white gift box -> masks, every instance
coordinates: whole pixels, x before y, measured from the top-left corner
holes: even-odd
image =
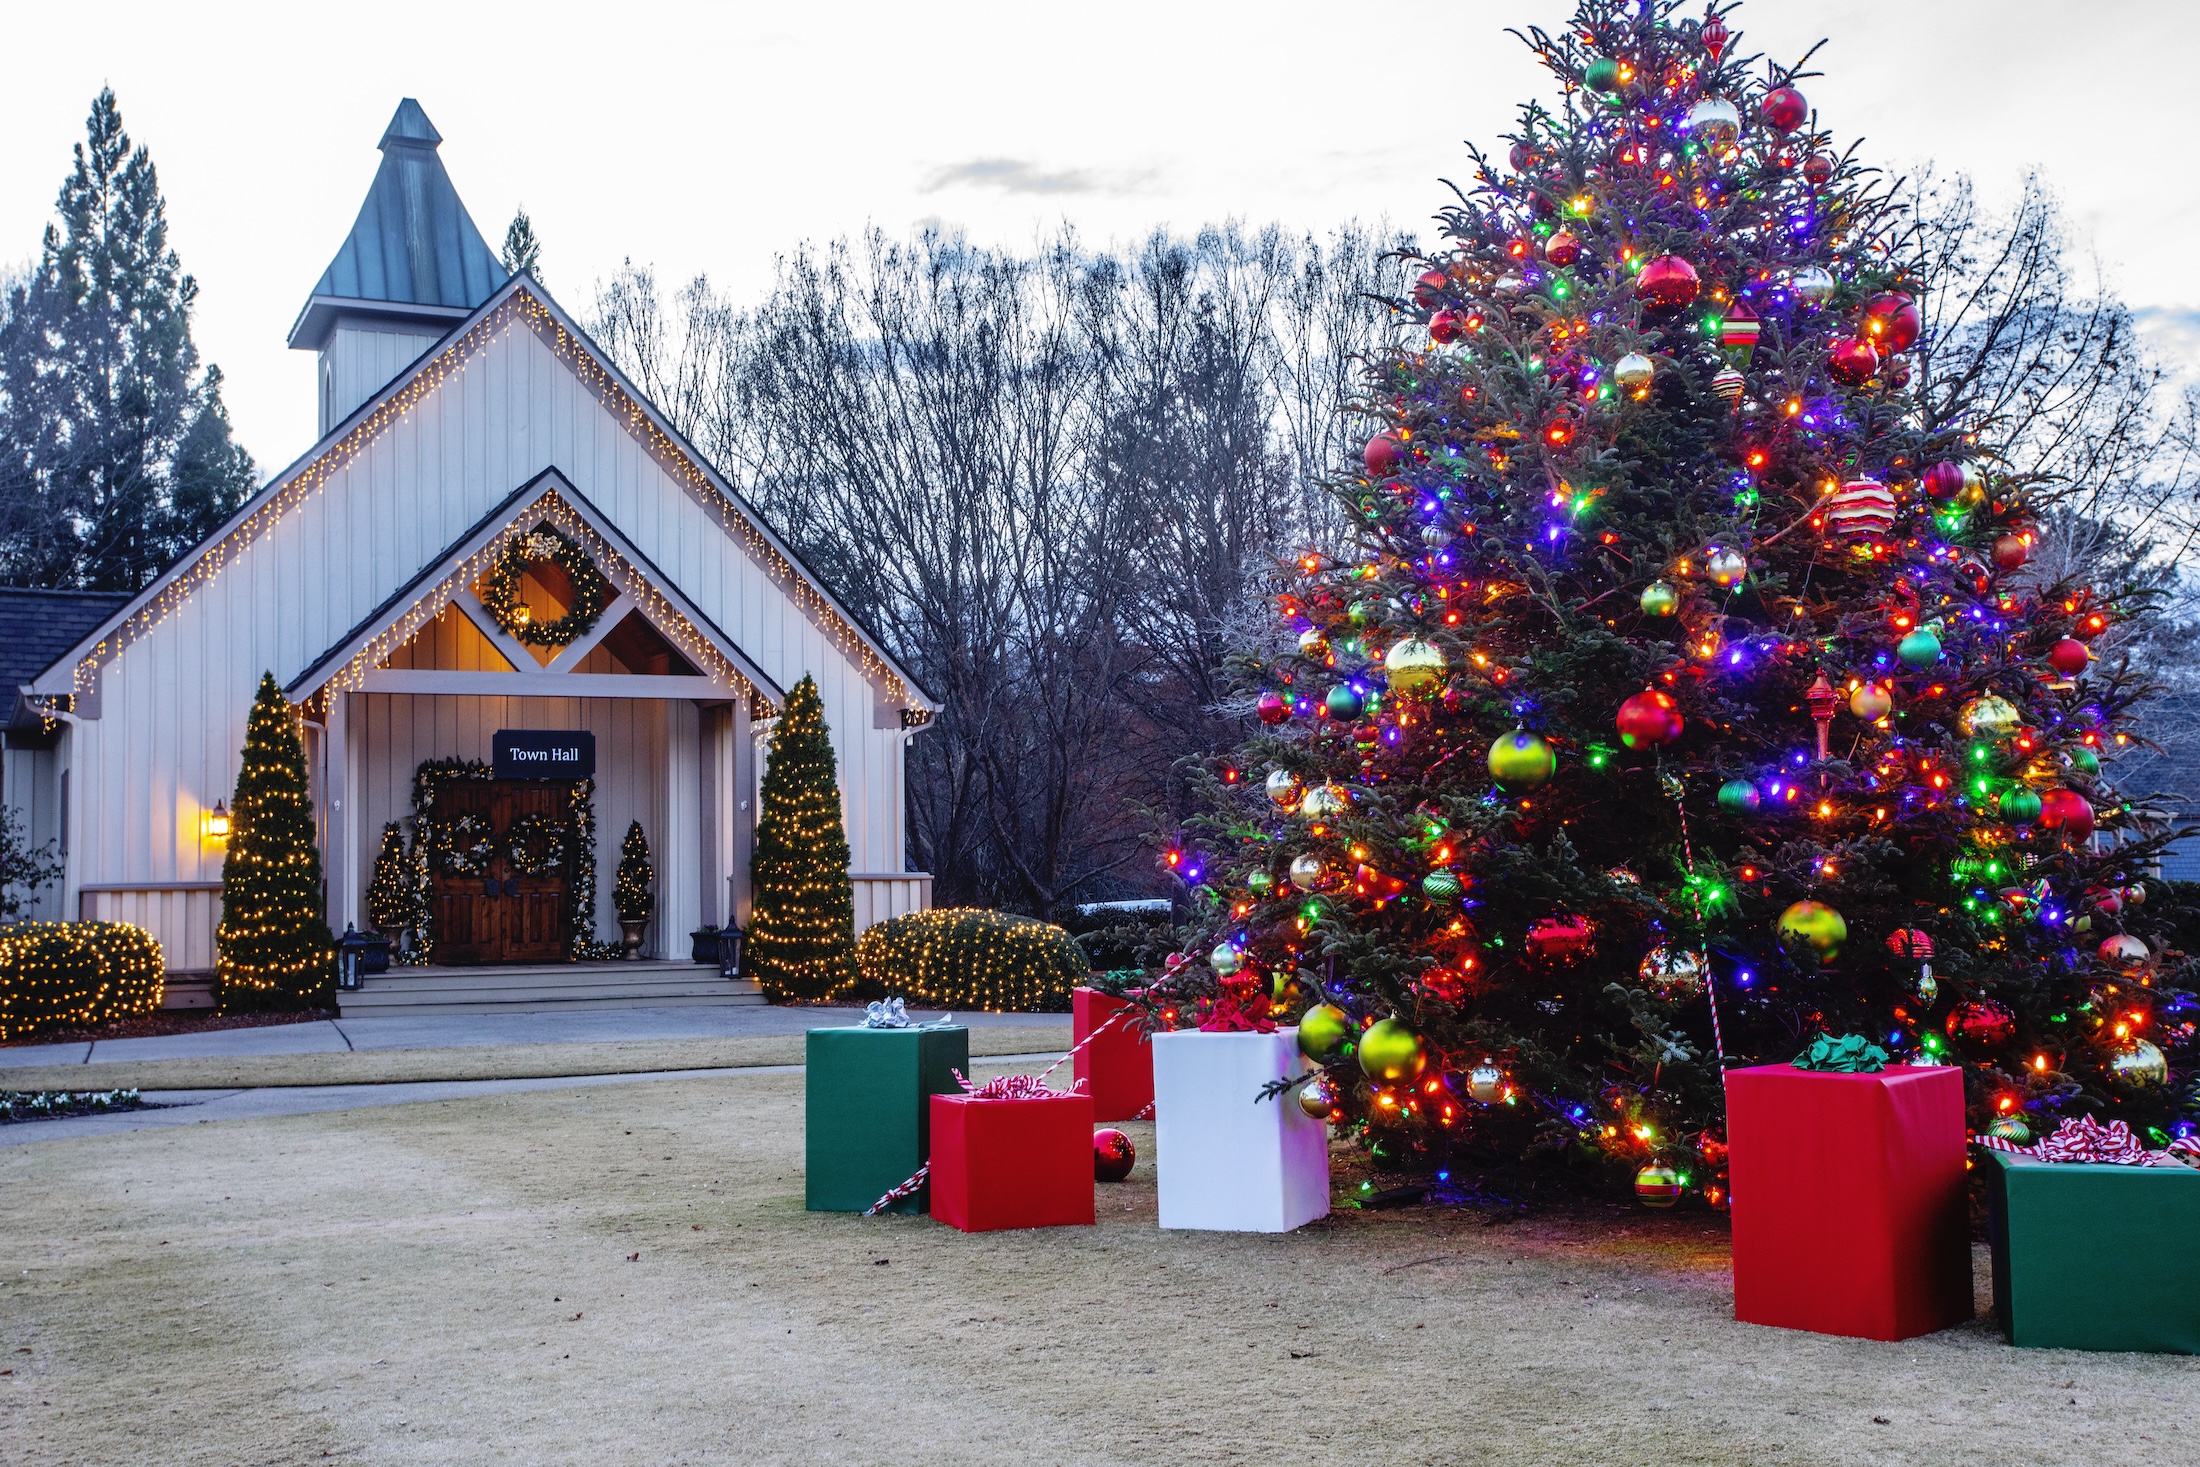
[[[1160,1226],[1165,1229],[1284,1232],[1327,1214],[1329,1207],[1328,1133],[1324,1122],[1305,1116],[1294,1095],[1260,1100],[1263,1085],[1300,1074],[1306,1067],[1297,1047],[1295,1027],[1269,1033],[1176,1031],[1154,1034],[1152,1046]]]

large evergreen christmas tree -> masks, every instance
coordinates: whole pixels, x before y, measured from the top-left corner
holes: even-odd
[[[1412,1167],[1562,1154],[1621,1178],[1663,1164],[1719,1200],[1723,1065],[1786,1061],[1821,1034],[1863,1034],[1898,1058],[1963,1066],[1975,1125],[2013,1135],[2083,1112],[2124,1118],[2155,1144],[2190,1124],[2194,1098],[2168,1078],[2192,1029],[2161,945],[2145,941],[2142,871],[2158,845],[2100,775],[2143,688],[2124,664],[2088,650],[2143,607],[2134,591],[2047,580],[2027,569],[2046,493],[2006,476],[1958,383],[1922,381],[1918,263],[1891,191],[1820,131],[1791,70],[1738,55],[1723,5],[1695,19],[1670,0],[1584,0],[1567,32],[1528,37],[1565,92],[1555,110],[1529,106],[1505,167],[1484,157],[1398,316],[1408,339],[1371,368],[1362,409],[1381,427],[1339,489],[1350,534],[1288,570],[1275,641],[1239,658],[1267,729],[1212,774],[1212,808],[1170,858],[1205,901],[1178,990],[1258,984],[1302,1017],[1301,1044],[1327,1065],[1299,1102],[1363,1133],[1378,1161]]]
[[[757,981],[776,996],[817,999],[841,994],[857,982],[849,847],[844,830],[836,760],[814,678],[806,675],[791,693],[772,735],[761,790],[761,806],[752,862],[752,916],[747,953]]]
[[[222,871],[222,915],[217,931],[216,995],[223,1011],[327,1006],[333,997],[333,939],[325,920],[325,896],[304,752],[294,713],[272,675],[265,674],[251,710],[240,770],[230,806],[232,827]]]

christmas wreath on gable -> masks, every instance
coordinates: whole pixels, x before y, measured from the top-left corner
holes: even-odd
[[[522,643],[547,648],[564,647],[591,632],[612,598],[612,589],[584,551],[546,524],[509,542],[484,578],[482,603],[500,627]],[[562,570],[572,589],[566,614],[552,621],[536,621],[528,604],[520,596],[520,581],[531,569],[548,565]]]
[[[508,864],[519,876],[536,877],[550,875],[561,868],[566,854],[566,823],[539,813],[529,813],[514,821],[506,833],[507,843],[506,852]]]

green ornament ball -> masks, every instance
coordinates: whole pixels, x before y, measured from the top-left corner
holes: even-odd
[[[1721,809],[1734,814],[1747,814],[1756,812],[1761,804],[1761,793],[1751,780],[1737,778],[1723,783],[1717,793],[1717,801]]]
[[[1431,873],[1422,880],[1422,890],[1425,897],[1435,903],[1446,905],[1458,902],[1464,895],[1464,885],[1456,873],[1446,870],[1440,870]]]
[[[1265,896],[1274,888],[1275,880],[1273,874],[1266,870],[1254,870],[1248,874],[1246,879],[1248,890],[1257,896]]]
[[[1362,1070],[1373,1081],[1392,1083],[1409,1080],[1419,1073],[1425,1061],[1422,1039],[1403,1023],[1394,1018],[1387,1018],[1369,1027],[1359,1038],[1358,1057]]]
[[[1359,693],[1347,685],[1340,684],[1330,689],[1325,699],[1325,707],[1330,717],[1342,721],[1354,719],[1360,715],[1364,702]]]
[[[1549,782],[1555,773],[1557,756],[1543,735],[1523,730],[1516,730],[1494,741],[1488,757],[1489,772],[1500,788],[1509,793],[1520,793],[1534,790]]]
[[[2030,825],[2038,819],[2042,810],[2042,801],[2038,794],[2028,788],[2016,787],[2002,793],[1996,802],[1999,815],[2003,820],[2013,824]]]
[[[1681,599],[1676,587],[1660,579],[1644,589],[1640,598],[1640,607],[1645,614],[1661,618],[1675,614],[1679,608]]]
[[[2015,1116],[2002,1116],[1989,1123],[1988,1133],[1996,1138],[2020,1145],[2029,1144],[2032,1138],[2031,1128],[2023,1119]]]
[[[1792,953],[1802,949],[1823,962],[1836,958],[1847,935],[1845,920],[1830,906],[1812,900],[1803,900],[1791,904],[1778,919],[1777,929],[1780,943]]]
[[[1607,95],[1618,91],[1622,83],[1622,70],[1620,62],[1613,58],[1600,58],[1590,64],[1584,74],[1584,83],[1591,91]]]
[[[1938,637],[1928,629],[1920,628],[1902,638],[1896,650],[1898,658],[1907,666],[1920,669],[1931,666],[1941,658],[1942,647]]]
[[[1354,1033],[1351,1018],[1340,1008],[1326,1003],[1311,1008],[1300,1018],[1297,1029],[1297,1040],[1302,1053],[1317,1063],[1326,1064],[1340,1052]]]
[[[2081,775],[2088,777],[2097,777],[2100,772],[2100,763],[2096,752],[2089,746],[2082,744],[2072,745],[2068,752],[2068,758],[2071,769]]]

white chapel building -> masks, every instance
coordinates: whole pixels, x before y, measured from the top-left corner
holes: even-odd
[[[432,761],[511,755],[593,739],[597,941],[616,941],[611,882],[628,822],[641,822],[657,863],[657,911],[646,940],[649,955],[685,959],[691,928],[747,922],[749,857],[764,732],[804,675],[816,677],[838,756],[859,926],[929,904],[929,876],[905,871],[904,748],[939,706],[706,460],[648,402],[531,276],[506,276],[459,199],[437,154],[440,138],[417,102],[404,100],[380,142],[382,160],[356,222],[299,313],[288,345],[316,353],[320,441],[153,585],[135,596],[0,593],[0,667],[13,693],[0,791],[38,841],[55,840],[66,870],[34,915],[135,922],[159,938],[172,975],[212,969],[224,850],[215,813],[233,790],[255,686],[270,671],[303,718],[334,931],[371,926],[363,898],[385,824],[412,814],[415,773]],[[555,912],[503,883],[456,962],[519,962],[566,942]],[[539,786],[518,784],[506,810],[541,808]],[[528,627],[565,626],[563,644],[534,645]]]

